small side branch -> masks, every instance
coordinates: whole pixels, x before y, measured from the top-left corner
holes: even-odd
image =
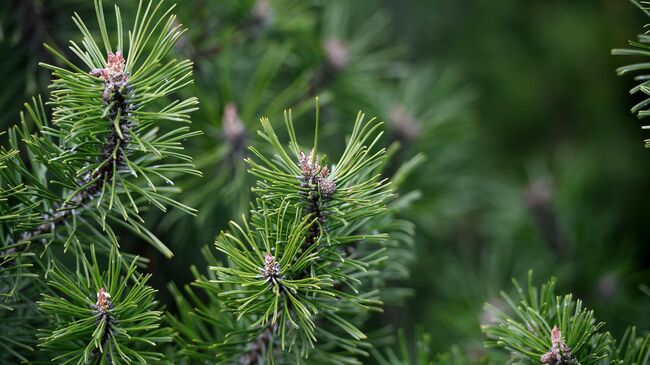
[[[102,150],[102,155],[98,160],[99,169],[85,175],[80,183],[85,188],[78,192],[64,205],[52,208],[44,217],[47,222],[42,224],[30,231],[23,232],[20,238],[21,241],[29,241],[38,236],[54,232],[57,225],[69,219],[74,215],[86,204],[101,193],[105,185],[112,182],[115,172],[124,167],[131,130],[133,126],[132,117],[133,108],[129,95],[132,89],[128,82],[128,77],[124,68],[124,59],[120,51],[114,53],[109,53],[106,69],[95,69],[89,72],[93,76],[101,77],[104,82],[105,88],[102,94],[102,99],[105,105],[112,105],[106,117],[109,132]]]

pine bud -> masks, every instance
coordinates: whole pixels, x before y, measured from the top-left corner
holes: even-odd
[[[104,69],[96,68],[94,69],[93,69],[88,73],[92,76],[97,77],[103,77],[104,73]]]
[[[300,152],[299,159],[299,164],[303,175],[307,180],[311,182],[320,172],[320,166],[318,157],[314,158],[314,153],[313,148],[308,157],[302,152]]]
[[[418,135],[421,129],[418,121],[401,105],[393,105],[388,112],[388,121],[390,124],[395,138],[404,141],[410,141],[415,139]]]
[[[127,77],[125,73],[125,61],[121,51],[117,51],[115,54],[111,53],[108,54],[107,65],[104,74],[104,79],[113,82],[126,81]]]
[[[334,181],[330,178],[328,177],[319,177],[317,180],[319,188],[321,193],[324,198],[329,198],[333,195],[336,190],[336,185]]]
[[[110,293],[106,292],[104,288],[100,288],[97,293],[97,302],[93,305],[93,309],[94,309],[97,315],[101,315],[105,314],[109,312],[112,306],[112,304],[109,299],[110,299]]]
[[[323,47],[325,52],[326,59],[328,63],[333,69],[337,71],[341,71],[345,69],[349,62],[349,52],[348,48],[340,39],[334,38],[330,38],[324,41]]]
[[[270,22],[272,15],[272,10],[271,5],[269,0],[257,0],[254,5],[251,13],[254,21],[261,26],[266,26]]]
[[[570,348],[566,344],[558,327],[554,326],[551,333],[551,339],[552,345],[550,350],[546,353],[541,356],[540,360],[542,364],[559,365],[570,365],[577,364],[576,360],[572,354]]]
[[[276,262],[275,258],[270,252],[266,252],[264,266],[261,270],[261,277],[264,278],[267,283],[277,284],[277,282],[281,277],[280,270],[280,266],[278,262]]]
[[[88,73],[92,76],[97,77],[101,77],[104,81],[105,88],[102,95],[103,100],[107,105],[110,101],[112,91],[123,94],[130,86],[127,84],[128,76],[125,70],[125,61],[121,51],[117,51],[116,53],[109,52],[107,58],[107,66],[103,69],[93,69]]]
[[[231,151],[238,151],[244,148],[246,133],[245,127],[238,114],[237,107],[234,103],[230,102],[225,105],[223,117],[222,135],[227,144],[231,147]]]
[[[300,152],[299,159],[300,168],[304,179],[305,186],[309,184],[316,184],[321,194],[325,198],[330,198],[336,190],[336,185],[333,179],[329,175],[330,171],[328,166],[321,166],[318,158],[314,158],[314,151],[312,150],[308,158],[304,153]]]
[[[554,194],[552,181],[548,178],[541,178],[531,182],[526,188],[523,194],[526,204],[533,210],[540,210],[553,204]]]
[[[597,287],[597,291],[599,295],[605,299],[610,299],[616,296],[619,288],[619,278],[617,274],[611,272],[605,274],[599,279]]]

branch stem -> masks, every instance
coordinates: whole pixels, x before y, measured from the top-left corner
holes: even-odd
[[[312,165],[315,165],[317,158],[318,137],[319,129],[319,112],[320,108],[319,99],[318,97],[315,98],[316,108],[316,122],[315,131],[314,144],[312,156]]]
[[[23,232],[20,238],[21,241],[29,241],[42,234],[52,233],[58,224],[70,218],[78,212],[78,208],[81,208],[101,192],[105,184],[111,182],[114,177],[114,171],[125,163],[126,146],[130,139],[131,120],[130,119],[132,107],[128,98],[130,87],[127,83],[123,88],[114,87],[112,91],[112,98],[106,103],[112,106],[106,117],[108,124],[108,134],[106,141],[101,150],[102,154],[99,165],[99,169],[82,178],[81,185],[85,185],[95,180],[95,182],[80,190],[71,198],[65,201],[74,202],[74,205],[66,204],[54,207],[44,215],[52,218],[44,223],[29,231]]]

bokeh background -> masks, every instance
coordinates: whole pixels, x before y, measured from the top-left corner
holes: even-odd
[[[390,165],[393,172],[420,152],[427,157],[400,187],[402,195],[418,191],[420,197],[400,213],[416,225],[410,276],[396,284],[412,289],[410,295],[380,315],[382,322],[411,331],[417,324],[432,334],[435,351],[448,351],[453,345],[477,358],[483,352],[480,325],[494,320],[482,303],[504,306],[498,292],[511,289],[510,278],[524,279],[531,268],[538,282],[555,275],[562,291],[575,293],[617,335],[628,325],[650,329],[650,245],[650,152],[643,149],[644,132],[629,110],[636,100],[626,92],[634,85],[630,77],[617,78],[615,68],[631,60],[610,56],[610,49],[623,46],[639,32],[648,20],[632,3],[619,0],[467,0],[249,1],[221,0],[179,0],[177,11],[180,21],[190,29],[174,53],[194,59],[196,84],[188,91],[201,99],[201,111],[194,114],[194,127],[205,134],[188,145],[205,177],[181,182],[180,200],[200,209],[197,217],[152,212],[147,218],[177,255],[169,262],[133,237],[124,237],[125,244],[152,259],[151,267],[162,301],[174,308],[165,287],[170,280],[181,284],[192,280],[189,265],[201,266],[200,247],[210,243],[227,221],[246,210],[250,182],[241,163],[246,145],[258,143],[254,132],[259,116],[269,116],[279,124],[282,108],[293,107],[301,135],[310,137],[313,96],[323,99],[324,149],[335,156],[358,108],[387,122],[386,145],[397,141],[402,147]],[[17,120],[23,102],[37,93],[45,94],[50,75],[37,62],[54,62],[41,45],[44,41],[65,52],[67,40],[79,38],[70,17],[73,11],[93,20],[91,0],[5,0],[0,5],[0,125],[4,128]],[[118,1],[127,19],[136,1]]]

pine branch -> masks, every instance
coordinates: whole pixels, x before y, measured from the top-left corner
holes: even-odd
[[[128,145],[133,124],[133,109],[128,94],[134,91],[128,82],[128,76],[125,72],[124,58],[121,51],[117,51],[116,54],[108,53],[107,65],[105,69],[93,69],[88,73],[92,76],[103,78],[105,88],[102,94],[102,99],[106,108],[106,117],[108,128],[108,133],[103,146],[101,148],[102,154],[97,162],[100,167],[90,173],[87,173],[79,183],[83,188],[77,192],[60,207],[55,207],[48,212],[49,222],[38,227],[34,230],[21,233],[21,241],[30,241],[37,236],[54,231],[56,225],[66,220],[70,219],[71,215],[95,198],[104,190],[105,185],[112,183],[116,173],[124,168],[127,160]]]
[[[206,302],[198,300],[192,290],[186,291],[198,310],[191,310],[189,302],[178,293],[174,295],[184,317],[171,317],[172,324],[182,333],[178,341],[184,348],[183,353],[192,359],[209,359],[211,354],[222,364],[286,363],[314,363],[359,364],[358,356],[368,356],[369,344],[364,342],[366,335],[357,328],[369,316],[368,312],[381,310],[380,289],[386,287],[386,280],[404,275],[402,269],[390,262],[390,258],[403,259],[403,239],[393,239],[381,230],[408,237],[412,232],[407,223],[394,219],[386,204],[394,197],[385,180],[379,177],[387,155],[383,149],[373,150],[381,137],[381,124],[373,120],[365,122],[361,113],[357,118],[346,148],[338,162],[327,165],[325,157],[314,152],[307,154],[298,146],[290,111],[285,120],[289,139],[288,150],[283,146],[267,119],[262,119],[262,130],[258,133],[272,147],[275,157],[271,159],[254,147],[249,150],[256,157],[247,159],[251,172],[258,180],[254,190],[257,198],[249,217],[243,217],[241,223],[231,222],[229,230],[217,238],[216,249],[226,255],[228,263],[224,265],[211,258],[209,268],[215,279],[197,276],[196,285],[205,290],[210,299]],[[206,316],[211,312],[223,319],[213,322]],[[184,324],[191,318],[201,318],[200,323]],[[209,347],[210,340],[218,343]],[[395,211],[400,206],[396,199]]]
[[[201,175],[193,166],[190,157],[182,153],[182,141],[198,134],[187,126],[175,127],[172,123],[189,124],[189,114],[196,110],[197,98],[174,99],[178,91],[192,82],[192,63],[168,58],[168,53],[183,33],[182,26],[176,23],[170,8],[165,11],[160,2],[139,2],[133,28],[125,33],[119,8],[115,7],[118,40],[111,44],[101,1],[97,0],[95,6],[101,42],[96,42],[90,29],[78,15],[72,18],[84,37],[80,43],[71,42],[70,51],[79,58],[80,64],[69,60],[52,47],[45,46],[66,68],[42,63],[54,75],[48,104],[52,109],[50,117],[41,98],[34,98],[21,115],[21,124],[8,130],[8,146],[0,148],[0,237],[0,282],[3,292],[0,317],[10,323],[21,317],[34,319],[24,322],[28,335],[17,334],[16,340],[3,344],[14,357],[27,361],[41,360],[38,354],[21,354],[13,349],[31,350],[35,339],[28,324],[50,332],[40,337],[41,345],[50,351],[52,360],[58,363],[146,363],[163,359],[161,354],[143,351],[143,343],[152,344],[171,340],[169,329],[157,329],[162,312],[154,310],[153,290],[145,286],[148,277],[134,274],[135,265],[142,265],[146,260],[116,251],[119,246],[116,229],[125,227],[169,257],[173,253],[145,227],[141,214],[151,205],[165,211],[169,205],[193,214],[192,209],[168,196],[173,177],[185,174]],[[120,297],[122,290],[100,280],[114,280],[122,264],[130,266],[122,281],[134,281],[130,296]],[[99,272],[95,252],[108,255],[112,272],[102,276]],[[44,298],[38,313],[32,304],[41,293]],[[77,271],[65,269],[71,258],[77,263]],[[42,277],[50,278],[50,288],[43,287]],[[89,251],[94,258],[89,262],[85,257]],[[55,322],[51,328],[47,323],[48,318]]]
[[[633,79],[639,83],[630,90],[630,94],[643,94],[645,98],[631,108],[631,112],[636,115],[640,120],[650,116],[650,110],[647,109],[650,104],[650,97],[646,97],[650,94],[650,76],[643,73],[650,69],[650,63],[646,62],[638,62],[620,67],[616,69],[616,73],[620,76],[630,74],[637,74]],[[640,59],[650,57],[650,34],[647,32],[638,35],[637,41],[628,41],[630,48],[618,48],[611,51],[611,55],[622,56],[632,56]],[[645,3],[634,0],[629,0],[650,17],[650,12]],[[646,148],[650,148],[650,139],[646,139],[645,144]],[[641,129],[650,129],[650,125],[644,125]]]
[[[27,107],[22,128],[10,130],[11,151],[28,150],[29,163],[22,162],[18,154],[12,154],[7,163],[13,171],[4,173],[3,190],[16,192],[19,205],[8,207],[16,219],[6,221],[14,226],[12,242],[27,241],[48,237],[51,243],[60,227],[68,230],[66,246],[77,231],[75,220],[93,220],[104,230],[110,230],[107,220],[121,219],[129,228],[149,241],[169,257],[172,252],[143,227],[139,215],[144,201],[164,210],[167,204],[192,213],[192,209],[161,194],[169,188],[155,186],[161,182],[173,184],[167,174],[201,174],[191,166],[189,157],[178,152],[181,147],[179,141],[197,135],[186,127],[177,128],[158,136],[159,121],[189,122],[188,114],[196,109],[197,99],[176,100],[157,110],[152,107],[158,99],[166,98],[191,81],[191,62],[165,61],[166,54],[183,32],[168,10],[160,15],[160,4],[153,6],[151,2],[144,9],[142,2],[136,17],[134,31],[130,34],[126,58],[122,53],[123,44],[120,12],[116,7],[116,16],[119,30],[118,49],[114,54],[107,35],[103,11],[98,11],[100,29],[108,57],[106,61],[83,21],[78,16],[74,20],[84,35],[83,49],[73,42],[71,49],[88,68],[85,72],[52,48],[47,48],[71,69],[44,64],[57,77],[52,85],[53,127],[48,122],[44,106],[39,100]],[[31,134],[27,125],[28,115],[41,134]],[[181,159],[181,163],[162,162],[164,158]],[[28,208],[29,222],[19,212]],[[115,235],[109,231],[109,242],[116,244]],[[100,10],[103,4],[96,2],[96,8]],[[45,203],[31,205],[40,199]],[[160,31],[159,38],[150,36]],[[18,140],[26,141],[22,147]],[[49,186],[50,181],[58,188]]]
[[[638,336],[635,327],[629,327],[618,344],[613,343],[611,349],[608,363],[614,365],[646,365],[650,364],[650,334],[643,336]]]
[[[530,273],[527,292],[514,280],[520,299],[519,303],[505,293],[501,294],[514,313],[509,315],[494,307],[487,305],[490,310],[497,314],[499,321],[494,325],[484,325],[483,330],[489,338],[487,345],[504,348],[510,352],[513,361],[524,361],[528,363],[538,363],[555,365],[590,364],[598,364],[607,357],[611,340],[609,334],[598,332],[604,326],[604,322],[596,322],[593,312],[583,308],[581,300],[574,300],[571,295],[555,296],[555,280],[552,279],[538,290],[532,283],[532,273]]]
[[[163,359],[163,355],[149,350],[153,345],[171,341],[171,329],[159,327],[162,312],[155,310],[156,303],[153,299],[154,290],[146,285],[151,275],[136,274],[136,259],[122,273],[123,259],[119,257],[115,250],[111,251],[107,270],[100,274],[98,262],[94,250],[91,249],[91,262],[84,255],[81,259],[83,271],[75,274],[64,271],[56,266],[49,273],[48,286],[63,295],[43,294],[43,300],[38,303],[41,310],[53,317],[54,328],[42,330],[40,336],[41,346],[54,354],[52,360],[62,364],[73,363],[96,364],[145,364]],[[97,293],[95,298],[89,297],[93,293]]]

